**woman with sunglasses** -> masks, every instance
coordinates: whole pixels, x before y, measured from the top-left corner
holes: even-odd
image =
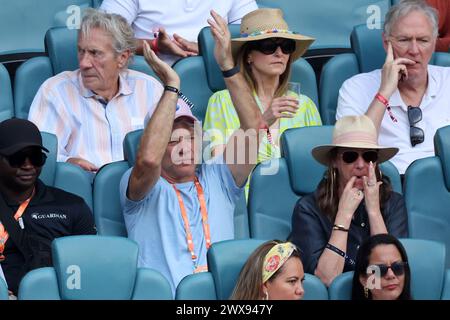
[[[320,115],[313,101],[305,95],[298,95],[287,90],[291,72],[291,66],[294,61],[300,58],[314,40],[289,30],[287,23],[283,19],[282,10],[265,8],[256,10],[244,16],[241,25],[241,37],[232,39],[232,52],[238,65],[231,71],[243,73],[252,90],[256,101],[268,126],[267,135],[263,137],[259,149],[258,162],[273,158],[280,157],[279,137],[286,129],[314,125],[321,125]],[[204,129],[210,136],[213,156],[223,152],[223,148],[231,136],[240,126],[239,119],[227,89],[215,93],[209,101],[204,123]]]
[[[304,272],[298,249],[291,242],[282,242],[277,239],[272,241],[268,241],[259,246],[250,256],[241,271],[234,290],[230,299],[235,300],[298,300],[303,298],[304,294],[303,282],[304,280]]]
[[[352,288],[352,300],[411,300],[410,285],[411,275],[406,252],[403,246],[399,240],[393,236],[388,234],[378,234],[369,238],[360,246],[357,256]]]
[[[314,193],[304,196],[297,202],[292,219],[292,230],[290,238],[303,252],[302,258],[305,268],[305,272],[315,274],[328,286],[336,276],[344,272],[354,270],[356,253],[362,242],[373,234],[388,233],[398,237],[407,237],[407,216],[403,198],[400,194],[393,192],[388,178],[382,175],[379,164],[390,159],[398,152],[398,148],[383,147],[377,144],[377,134],[374,123],[365,115],[343,117],[336,122],[333,134],[333,144],[314,147],[312,151],[313,158],[329,168]]]

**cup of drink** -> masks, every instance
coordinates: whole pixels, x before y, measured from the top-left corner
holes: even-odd
[[[288,85],[288,95],[291,96],[296,97],[294,98],[300,99],[301,90],[301,86],[299,82],[289,82]]]

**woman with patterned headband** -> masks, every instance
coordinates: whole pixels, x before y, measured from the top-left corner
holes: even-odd
[[[230,299],[235,300],[295,300],[302,299],[304,295],[303,283],[304,279],[304,275],[303,266],[297,249],[291,242],[281,242],[277,240],[273,240],[264,243],[257,248],[249,258],[240,273],[237,283]]]
[[[314,39],[291,31],[283,18],[283,12],[279,9],[264,8],[253,11],[243,17],[240,30],[241,37],[232,39],[232,49],[237,65],[230,71],[243,73],[251,89],[258,105],[268,126],[267,136],[262,137],[257,162],[280,157],[279,137],[286,129],[314,125],[321,125],[320,115],[313,101],[305,95],[299,95],[292,91],[288,91],[288,83],[290,79],[292,63],[303,55]],[[213,156],[221,153],[228,140],[241,125],[228,90],[222,90],[213,94],[209,100],[203,128],[210,136]]]

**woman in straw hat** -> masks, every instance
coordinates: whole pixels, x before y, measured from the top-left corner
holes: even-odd
[[[302,258],[306,272],[317,275],[328,286],[335,277],[343,272],[354,270],[356,253],[362,242],[371,235],[387,233],[399,238],[407,236],[407,216],[403,198],[400,194],[393,192],[388,177],[383,177],[378,165],[390,159],[398,152],[398,148],[383,147],[377,144],[377,133],[373,122],[366,116],[351,116],[341,118],[336,122],[333,134],[333,144],[315,147],[311,153],[317,161],[327,166],[328,170],[315,192],[300,199],[297,203],[293,214],[291,239],[303,252]]]
[[[321,125],[321,119],[314,102],[306,96],[287,91],[292,62],[300,58],[315,39],[290,31],[281,10],[265,8],[256,10],[244,16],[241,25],[241,37],[232,39],[232,49],[237,65],[235,69],[243,73],[253,92],[259,107],[269,127],[268,134],[263,139],[260,146],[258,157],[258,162],[280,156],[279,137],[286,129],[291,128],[314,125]],[[240,127],[239,120],[227,89],[214,93],[209,101],[204,124],[204,130],[210,133],[213,156],[223,151],[223,147],[234,131]]]
[[[298,250],[291,242],[283,242],[276,240],[264,242],[250,256],[241,271],[232,295],[230,299],[235,300],[298,300],[303,298],[304,294],[303,282],[304,278],[304,272],[303,267]]]

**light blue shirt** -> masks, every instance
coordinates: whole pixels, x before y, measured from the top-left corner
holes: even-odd
[[[192,274],[195,267],[187,247],[186,233],[176,193],[171,184],[161,177],[154,186],[141,201],[132,201],[126,195],[128,183],[131,172],[131,167],[122,177],[120,185],[120,198],[125,222],[129,238],[139,243],[139,255],[138,266],[155,269],[162,273],[169,281],[174,294],[177,284],[187,275]],[[212,243],[234,238],[234,211],[236,202],[244,190],[236,185],[234,179],[227,165],[221,163],[223,158],[219,156],[208,164],[203,164],[198,167],[197,175],[204,191]],[[175,184],[182,196],[188,217],[193,238],[195,255],[199,256],[197,266],[206,265],[206,243],[204,235],[199,202],[194,182]]]

